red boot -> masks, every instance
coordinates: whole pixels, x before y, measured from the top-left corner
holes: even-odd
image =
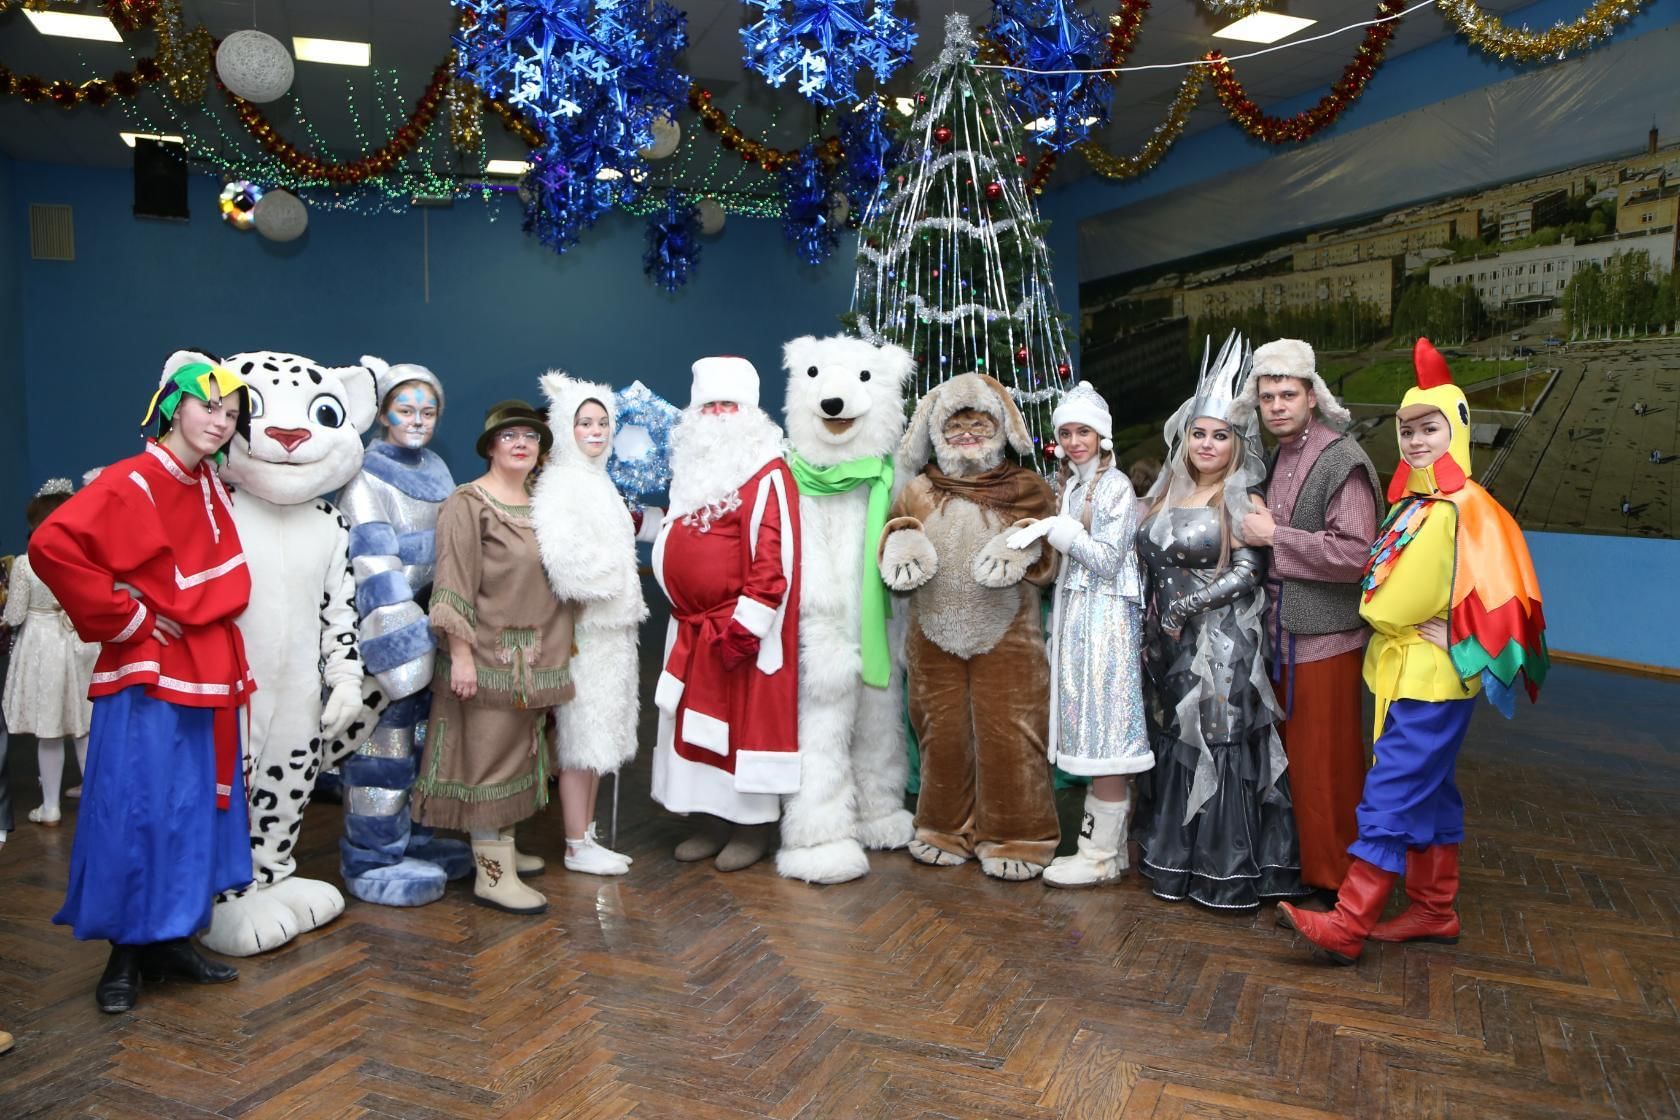
[[[1354,963],[1361,951],[1366,937],[1380,915],[1398,876],[1356,857],[1339,890],[1337,907],[1329,913],[1318,913],[1300,909],[1286,902],[1279,904],[1301,935],[1336,963],[1346,965]]]
[[[1408,851],[1405,889],[1411,904],[1402,914],[1373,928],[1368,936],[1373,940],[1388,942],[1422,941],[1456,945],[1460,931],[1460,920],[1453,906],[1459,887],[1459,845],[1446,844]]]

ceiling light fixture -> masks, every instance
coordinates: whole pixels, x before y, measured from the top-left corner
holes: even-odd
[[[108,17],[46,11],[36,11],[25,8],[23,13],[41,34],[106,42],[122,42],[121,35]]]
[[[487,161],[484,171],[485,175],[518,177],[523,175],[530,170],[530,163],[522,161],[505,159],[492,159]]]
[[[1041,117],[1022,125],[1023,130],[1029,132],[1036,132],[1053,130],[1057,125],[1054,117]],[[1100,118],[1092,116],[1083,119],[1082,126],[1088,127],[1099,122]]]
[[[297,61],[349,66],[366,67],[370,65],[371,49],[370,43],[305,37],[293,37],[293,53]]]
[[[168,135],[123,131],[118,134],[127,147],[134,148],[137,139],[146,139],[165,143],[184,144],[184,137],[179,135]]]
[[[1274,43],[1316,23],[1316,20],[1261,11],[1240,19],[1213,33],[1214,37],[1231,39],[1260,44]]]

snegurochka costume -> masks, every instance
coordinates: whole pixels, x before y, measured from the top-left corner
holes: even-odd
[[[1250,376],[1249,351],[1234,332],[1211,365],[1205,360],[1197,394],[1168,420],[1164,432],[1169,457],[1149,497],[1153,509],[1136,536],[1139,556],[1148,569],[1150,605],[1144,640],[1156,766],[1142,783],[1147,821],[1137,832],[1143,874],[1151,879],[1155,896],[1175,901],[1185,898],[1218,910],[1254,909],[1262,898],[1300,896],[1298,845],[1286,772],[1287,760],[1275,726],[1281,715],[1267,675],[1263,645],[1263,558],[1254,548],[1226,546],[1232,527],[1251,507],[1248,495],[1264,478],[1257,423],[1232,417],[1232,403]],[[1187,463],[1189,431],[1198,417],[1229,423],[1233,461],[1215,505],[1187,505],[1196,484]]]
[[[1358,810],[1359,837],[1350,850],[1354,858],[1333,913],[1320,914],[1284,907],[1304,937],[1338,963],[1352,963],[1368,938],[1386,941],[1422,940],[1455,943],[1461,926],[1454,908],[1459,882],[1459,845],[1463,837],[1463,805],[1454,782],[1455,765],[1479,692],[1510,718],[1518,676],[1534,700],[1549,667],[1539,586],[1522,532],[1508,513],[1471,477],[1470,416],[1466,397],[1452,381],[1447,363],[1426,338],[1413,349],[1417,385],[1403,397],[1396,423],[1418,423],[1437,412],[1451,429],[1446,452],[1425,468],[1412,468],[1402,459],[1387,493],[1392,506],[1365,567],[1361,615],[1374,629],[1363,672],[1376,701],[1375,759]],[[1398,918],[1376,924],[1396,878],[1403,871],[1410,905]],[[1446,620],[1447,649],[1425,639],[1418,627],[1434,619]]]
[[[435,533],[439,509],[456,487],[446,462],[426,446],[432,432],[408,432],[384,418],[386,436],[367,447],[361,471],[344,488],[337,505],[350,523],[350,557],[357,590],[358,644],[365,664],[389,700],[370,739],[342,763],[346,833],[340,842],[341,870],[348,892],[362,900],[386,905],[419,906],[441,898],[447,881],[472,873],[471,853],[462,841],[436,838],[432,830],[412,823],[408,798],[424,752],[436,644],[427,615],[436,556]],[[415,363],[388,365],[363,358],[376,373],[376,390],[383,417],[397,388],[417,382],[434,392],[440,414],[445,396],[437,375]]]
[[[148,442],[142,452],[108,468],[44,522],[30,538],[30,562],[86,641],[103,643],[89,689],[93,704],[89,754],[65,904],[53,921],[71,926],[77,939],[112,941],[112,958],[99,988],[102,1009],[119,1012],[132,1006],[139,975],[175,975],[204,982],[234,979],[235,971],[200,958],[185,940],[209,923],[216,893],[246,884],[253,878],[237,714],[255,688],[235,620],[246,608],[252,586],[229,500],[208,457],[190,471],[160,442]],[[153,404],[165,433],[183,397],[241,393],[240,428],[249,430],[243,380],[227,369],[197,361],[177,365],[173,359]],[[152,637],[156,615],[176,621],[183,631],[165,644]],[[114,979],[124,991],[106,999]]]

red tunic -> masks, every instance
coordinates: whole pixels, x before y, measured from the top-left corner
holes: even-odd
[[[51,588],[84,641],[102,643],[88,696],[96,699],[139,684],[153,697],[184,706],[224,709],[229,718],[217,721],[218,799],[224,803],[237,754],[237,732],[231,715],[255,689],[235,620],[244,610],[250,597],[250,578],[228,497],[207,461],[191,472],[158,443],[148,443],[143,452],[106,468],[97,479],[56,510],[30,537],[29,556],[36,573]],[[165,645],[152,638],[154,612],[181,624],[183,634]]]
[[[654,571],[673,606],[665,663],[655,698],[662,714],[654,784],[654,797],[673,811],[712,813],[743,824],[776,820],[779,795],[797,791],[799,784],[797,709],[797,622],[800,566],[797,491],[786,464],[775,459],[739,488],[739,507],[714,518],[704,529],[697,522],[674,516],[665,521],[654,551]],[[757,659],[732,671],[724,669],[718,642],[734,621],[762,639]]]

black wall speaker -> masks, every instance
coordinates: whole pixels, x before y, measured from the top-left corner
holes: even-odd
[[[137,138],[134,149],[134,189],[133,212],[136,216],[183,220],[189,219],[188,198],[188,170],[184,145]]]

